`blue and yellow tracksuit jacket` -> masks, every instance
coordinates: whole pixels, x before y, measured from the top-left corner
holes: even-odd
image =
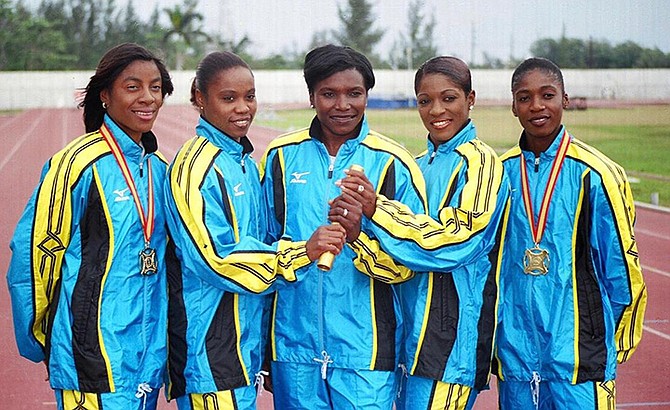
[[[170,166],[166,189],[169,229],[176,246],[176,254],[182,270],[169,275],[169,397],[174,398],[191,393],[203,393],[227,390],[249,385],[260,368],[263,354],[263,313],[269,302],[266,296],[254,295],[268,289],[279,275],[288,281],[296,281],[296,270],[310,263],[305,250],[305,242],[281,241],[271,246],[264,243],[267,226],[257,166],[250,154],[253,148],[246,136],[237,143],[201,117],[196,130],[196,136],[184,144]]]
[[[529,381],[537,372],[542,380],[561,381],[573,384],[589,381],[607,381],[615,378],[616,365],[629,359],[640,341],[646,304],[646,290],[642,275],[633,228],[635,213],[632,195],[624,170],[597,150],[572,137],[548,210],[546,229],[539,246],[550,253],[548,274],[537,276],[523,274],[524,251],[534,245],[523,201],[519,161],[526,161],[531,200],[536,214],[539,210],[549,175],[561,138],[556,138],[550,147],[538,157],[525,148],[525,138],[522,134],[520,144],[501,157],[512,185],[511,208],[502,260],[500,319],[496,351],[498,377],[504,381]]]
[[[349,369],[393,371],[397,364],[402,332],[402,320],[397,291],[393,286],[360,273],[351,261],[359,257],[356,252],[366,252],[365,242],[359,237],[357,251],[347,245],[336,258],[330,272],[319,271],[315,263],[310,265],[303,279],[292,286],[283,288],[276,293],[271,326],[272,360],[310,364],[327,356],[332,360],[330,366]],[[370,130],[364,118],[358,136],[345,142],[332,159],[320,139],[321,125],[316,117],[309,128],[279,137],[270,144],[262,162],[262,184],[269,203],[270,232],[274,238],[284,237],[300,240],[308,239],[318,227],[328,222],[329,201],[340,194],[340,188],[335,185],[336,181],[345,177],[344,171],[355,164],[363,167],[367,176],[380,194],[407,204],[415,212],[425,212],[424,196],[425,186],[420,171],[410,154],[396,143]],[[367,265],[368,269],[383,269],[386,267]]]
[[[147,383],[154,388],[162,386],[166,361],[166,327],[167,305],[165,253],[167,239],[163,206],[163,183],[168,163],[157,152],[156,138],[149,132],[142,136],[143,148],[125,134],[109,117],[105,117],[103,127],[107,127],[120,146],[134,180],[143,208],[147,212],[149,164],[152,170],[155,201],[155,225],[150,245],[157,252],[158,274],[146,276],[140,274],[139,253],[143,250],[145,241],[138,211],[121,170],[100,131],[81,136],[52,157],[44,167],[40,181],[19,222],[11,243],[12,256],[7,277],[12,303],[15,334],[21,355],[35,362],[47,360],[51,388],[101,393],[121,391],[135,391],[140,383]]]
[[[417,158],[425,179],[428,193],[429,215],[415,215],[401,204],[384,199],[379,201],[368,230],[379,241],[382,249],[408,268],[420,273],[414,275],[400,266],[396,277],[387,275],[384,279],[392,283],[403,282],[400,286],[406,323],[405,358],[410,374],[444,382],[465,385],[481,390],[488,382],[497,314],[499,260],[504,216],[509,196],[509,183],[504,175],[502,164],[493,150],[476,137],[475,127],[471,121],[451,139],[436,147],[428,138],[428,150]]]

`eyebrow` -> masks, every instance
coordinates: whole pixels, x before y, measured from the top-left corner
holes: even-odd
[[[128,76],[123,79],[123,81],[133,81],[142,82],[142,79],[139,78],[135,76]],[[158,81],[162,81],[161,77],[159,76],[149,81],[152,83]]]

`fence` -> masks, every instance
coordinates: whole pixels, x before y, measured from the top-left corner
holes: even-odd
[[[647,102],[670,101],[670,69],[569,70],[565,69],[564,74],[567,92],[572,96],[590,99]],[[75,106],[75,99],[81,96],[81,90],[87,83],[93,72],[0,72],[0,110],[35,108],[54,108]],[[259,70],[255,73],[257,96],[260,104],[281,105],[291,104],[308,105],[307,90],[300,70]],[[511,70],[476,70],[472,74],[478,100],[509,101]],[[377,98],[412,98],[414,71],[376,70],[377,83],[369,96]],[[180,71],[171,73],[176,90],[169,99],[169,104],[188,104],[193,72]]]

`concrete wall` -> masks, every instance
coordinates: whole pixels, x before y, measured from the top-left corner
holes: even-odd
[[[651,101],[670,101],[670,69],[650,69],[646,70],[622,69],[618,70],[564,70],[566,90],[573,97],[582,96],[591,99]],[[85,87],[93,72],[0,72],[0,110],[33,108],[74,107],[79,90]],[[278,70],[274,71],[258,70],[255,74],[259,103],[277,105],[291,104],[308,105],[307,90],[300,70]],[[511,70],[473,70],[473,84],[479,100],[509,101]],[[404,98],[413,96],[413,71],[376,70],[377,84],[371,92],[371,97],[385,97]],[[175,91],[169,100],[169,104],[188,104],[191,82],[194,74],[190,71],[172,72]]]

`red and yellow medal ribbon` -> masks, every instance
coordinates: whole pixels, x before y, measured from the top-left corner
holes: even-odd
[[[543,235],[547,220],[549,206],[555,187],[558,176],[567,153],[570,142],[570,138],[566,130],[564,132],[558,150],[557,154],[554,160],[542,201],[537,223],[535,224],[533,208],[531,197],[525,160],[522,156],[520,162],[523,199],[535,245],[539,244]]]
[[[154,201],[153,186],[152,169],[150,159],[148,159],[148,196],[147,213],[145,213],[140,200],[135,183],[124,156],[117,142],[105,124],[103,124],[100,131],[109,146],[118,165],[130,190],[142,224],[145,243],[148,247],[154,228]]]

